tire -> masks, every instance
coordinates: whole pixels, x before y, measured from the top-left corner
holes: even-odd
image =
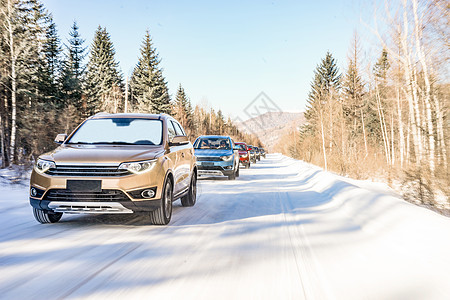
[[[185,207],[194,206],[196,202],[196,197],[197,189],[196,184],[197,186],[197,177],[195,171],[192,175],[189,189],[188,194],[182,197],[181,200],[182,206]]]
[[[228,175],[228,180],[235,180],[236,178],[236,173],[234,172],[230,175]]]
[[[150,220],[152,224],[157,225],[166,225],[170,222],[172,214],[173,191],[172,182],[169,178],[167,178],[162,194],[160,206],[159,208],[151,212],[150,213]]]
[[[237,168],[237,169],[235,177],[238,178],[240,175],[240,168],[238,163]]]
[[[250,162],[249,162],[245,164],[244,167],[246,169],[250,168]]]
[[[61,218],[63,214],[64,213],[47,213],[49,212],[43,210],[37,209],[33,207],[33,214],[35,218],[39,223],[44,224],[54,223],[58,222]]]

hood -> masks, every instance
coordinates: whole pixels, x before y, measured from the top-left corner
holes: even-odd
[[[204,149],[194,149],[195,153],[195,156],[206,157],[211,156],[215,157],[220,156],[226,156],[231,155],[233,154],[233,150],[222,150]]]
[[[53,151],[40,156],[40,158],[53,161],[57,164],[84,163],[88,164],[89,163],[94,164],[103,163],[118,164],[122,162],[146,160],[152,159],[163,154],[165,149],[161,146],[156,146],[152,147],[144,146],[122,145],[62,145]]]
[[[239,155],[244,155],[248,153],[248,151],[240,150],[239,151]]]

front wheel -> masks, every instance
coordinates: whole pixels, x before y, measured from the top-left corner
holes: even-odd
[[[150,212],[150,221],[155,225],[166,225],[170,222],[172,214],[173,191],[171,179],[167,178],[166,183],[163,190],[161,200],[160,207],[154,211]]]
[[[189,189],[188,194],[182,197],[181,200],[182,206],[186,207],[190,206],[194,206],[196,202],[196,198],[197,186],[196,188],[197,181],[197,177],[195,171],[192,175]]]
[[[35,218],[39,223],[44,224],[54,223],[58,222],[61,218],[63,214],[64,213],[50,213],[46,211],[38,209],[33,207],[33,213]]]

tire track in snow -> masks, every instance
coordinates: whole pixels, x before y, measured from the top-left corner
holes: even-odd
[[[320,270],[318,266],[318,262],[314,254],[310,243],[304,230],[304,226],[301,219],[302,214],[297,215],[292,213],[294,207],[289,192],[278,192],[277,195],[283,215],[283,219],[286,225],[285,226],[289,236],[292,251],[294,256],[299,277],[300,278],[305,299],[335,299],[331,295],[329,289],[325,284],[326,282],[323,276],[320,276]]]

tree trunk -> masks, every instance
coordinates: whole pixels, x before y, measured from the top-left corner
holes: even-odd
[[[417,0],[412,0],[413,7],[414,23],[415,38],[416,46],[416,50],[418,54],[419,60],[422,66],[423,76],[424,74],[425,90],[424,101],[426,113],[425,114],[426,121],[428,134],[428,146],[429,153],[428,157],[429,161],[429,166],[432,176],[434,176],[435,168],[435,148],[434,131],[432,119],[431,103],[430,102],[431,88],[428,71],[427,63],[421,42],[422,24],[418,17],[418,13]]]
[[[327,171],[327,160],[325,144],[324,127],[323,122],[323,118],[322,109],[320,112],[321,131],[322,141],[322,147],[324,159],[324,163],[325,171]]]
[[[362,124],[363,134],[365,150],[365,158],[367,158],[368,154],[367,137],[366,139],[365,125],[363,113],[362,108],[360,110],[361,116],[361,120]]]
[[[448,165],[447,158],[446,145],[444,136],[443,123],[443,116],[439,99],[434,95],[433,96],[434,103],[435,105],[436,115],[437,131],[437,135],[439,144],[439,148],[441,151],[441,153],[443,164],[444,169],[447,170]]]
[[[126,77],[125,88],[125,94],[124,109],[124,113],[127,113],[128,105],[128,76]]]
[[[419,127],[421,122],[419,108],[417,98],[417,91],[416,82],[411,69],[412,66],[410,54],[410,50],[408,46],[408,18],[407,5],[406,0],[403,0],[403,34],[401,38],[401,42],[402,52],[404,56],[402,60],[403,65],[404,69],[404,73],[405,83],[407,87],[407,91],[406,95],[408,100],[409,105],[411,128],[413,139],[415,155],[415,162],[417,166],[420,166],[423,156],[423,151],[421,135],[420,129]]]
[[[1,160],[1,167],[2,169],[6,167],[6,162],[7,156],[5,152],[6,149],[5,144],[4,138],[3,121],[2,114],[0,114],[0,142]]]
[[[382,132],[382,134],[384,145],[386,161],[389,166],[390,164],[390,154],[388,148],[389,150],[389,143],[387,139],[387,135],[386,128],[384,125],[384,119],[382,116],[382,109],[380,97],[378,88],[378,84],[376,82],[375,86],[376,92],[377,110],[380,122],[380,128]]]
[[[8,15],[7,20],[8,26],[9,42],[11,65],[11,125],[10,148],[10,157],[9,162],[12,163],[14,162],[15,154],[16,126],[16,106],[17,84],[17,78],[16,69],[17,55],[15,51],[14,44],[14,38],[13,27],[11,21],[12,11],[12,4],[9,0],[7,4],[8,6]]]
[[[391,110],[391,164],[394,165],[395,163],[395,159],[394,136],[394,110]]]
[[[397,114],[398,122],[399,138],[399,142],[400,160],[400,164],[403,168],[404,158],[405,145],[403,125],[402,116],[402,112],[400,100],[400,91],[401,90],[397,89]]]

